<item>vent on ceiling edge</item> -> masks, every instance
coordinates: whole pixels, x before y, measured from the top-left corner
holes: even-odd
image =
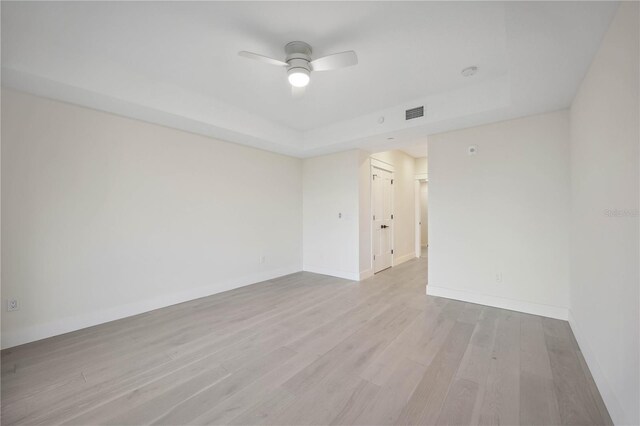
[[[415,108],[409,109],[405,111],[405,120],[409,120],[422,117],[424,116],[424,106],[420,106]]]

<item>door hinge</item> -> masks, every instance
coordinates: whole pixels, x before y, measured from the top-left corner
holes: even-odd
[[[392,254],[394,254],[394,250],[392,248],[391,253]]]
[[[373,215],[373,220],[375,220],[375,215]]]
[[[376,256],[374,254],[373,256],[373,260],[375,260]]]
[[[392,219],[394,219],[394,215],[392,213],[391,218]]]
[[[391,183],[393,186],[394,180],[394,179],[391,179]]]

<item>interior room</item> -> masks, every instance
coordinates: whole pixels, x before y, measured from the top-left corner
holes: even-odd
[[[640,4],[636,2],[422,2],[176,2],[129,2],[1,1],[1,420],[3,425],[203,425],[640,425]]]

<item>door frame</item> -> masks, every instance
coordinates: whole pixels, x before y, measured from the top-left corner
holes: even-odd
[[[392,179],[395,179],[395,170],[393,165],[374,158],[370,158],[370,175],[369,177],[371,185],[370,207],[369,216],[371,225],[370,228],[370,239],[371,243],[370,245],[371,249],[370,254],[371,269],[374,275],[375,273],[375,265],[373,257],[374,255],[374,232],[373,209],[374,200],[373,191],[373,181],[374,169],[380,169],[391,173]],[[391,243],[393,251],[391,255],[391,267],[395,267],[395,222],[392,218],[391,235]],[[391,212],[392,210],[395,219],[395,208],[394,204],[395,190],[393,183],[391,186]]]

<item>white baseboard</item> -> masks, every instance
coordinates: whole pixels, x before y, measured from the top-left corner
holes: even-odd
[[[65,318],[47,323],[30,326],[12,331],[2,332],[1,347],[4,349],[58,335],[97,325],[173,305],[219,293],[237,288],[301,271],[301,266],[297,265],[258,273],[221,283],[190,289],[180,292],[164,295],[151,299],[76,316]]]
[[[500,308],[562,320],[568,320],[568,308],[554,306],[505,298],[465,291],[439,287],[427,284],[427,295],[448,298],[478,304]]]
[[[626,415],[618,399],[612,389],[606,376],[599,363],[595,354],[580,327],[573,316],[571,311],[569,311],[569,323],[578,344],[604,402],[614,425],[622,425],[633,424]]]
[[[412,259],[416,258],[415,252],[411,252],[401,256],[395,256],[394,258],[394,262],[393,266],[397,266],[403,263]]]
[[[314,265],[304,265],[303,268],[304,271],[309,272],[337,277],[355,281],[360,281],[360,274],[357,272],[352,272],[329,268],[313,266]]]
[[[359,277],[359,281],[361,281],[371,277],[374,275],[373,269],[367,269],[369,270],[362,271],[360,272]]]

